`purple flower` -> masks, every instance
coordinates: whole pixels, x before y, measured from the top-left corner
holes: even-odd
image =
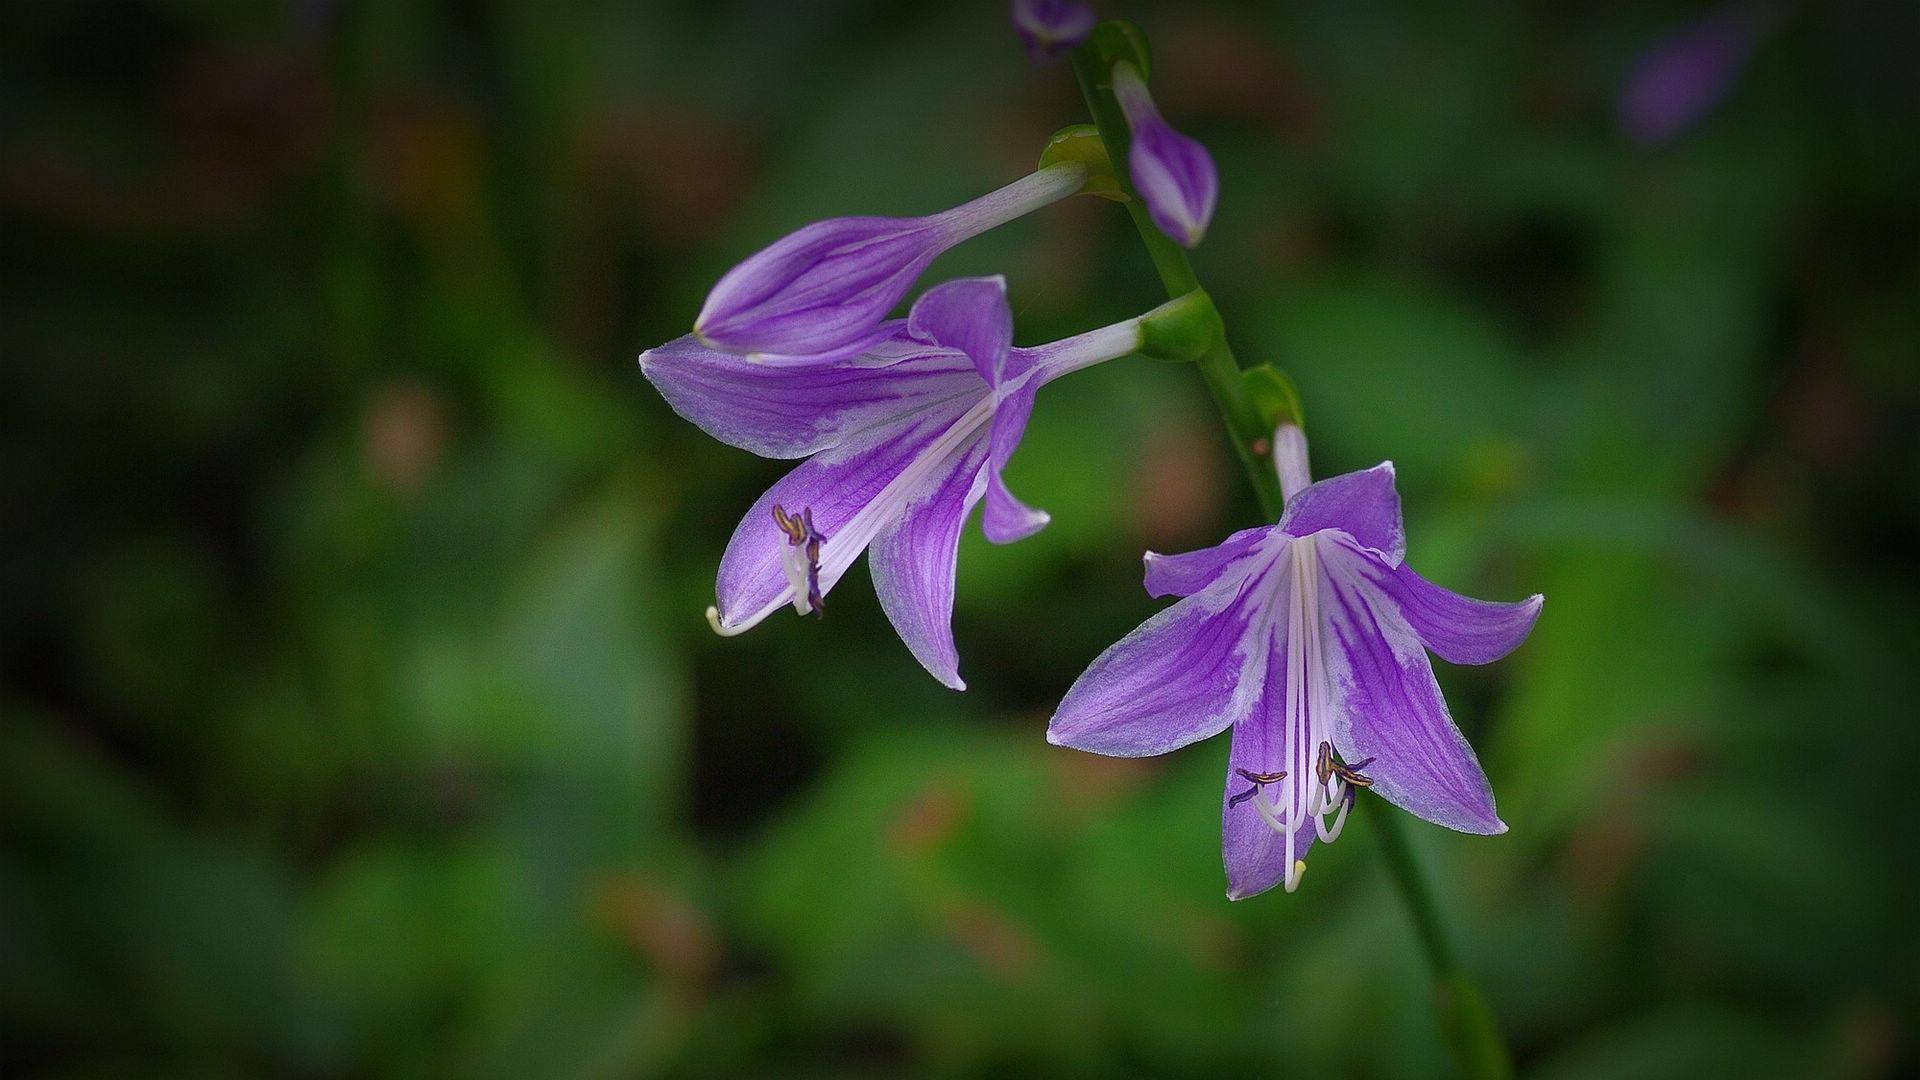
[[[1417,816],[1462,832],[1504,833],[1487,779],[1447,711],[1425,652],[1455,663],[1487,663],[1507,654],[1527,636],[1542,606],[1538,595],[1514,604],[1469,599],[1430,583],[1405,566],[1402,524],[1391,462],[1306,486],[1305,441],[1283,426],[1274,443],[1288,504],[1278,524],[1241,530],[1219,546],[1182,555],[1145,555],[1148,593],[1183,597],[1103,653],[1073,685],[1049,725],[1048,741],[1105,755],[1158,755],[1232,728],[1229,770],[1223,802],[1223,851],[1230,899],[1249,897],[1280,883],[1296,888],[1312,842],[1336,838],[1358,788],[1368,788]]]
[[[1014,26],[1024,41],[1030,58],[1035,64],[1048,61],[1080,44],[1089,36],[1096,22],[1096,17],[1092,6],[1084,0],[1013,0],[1011,14]]]
[[[1642,144],[1655,145],[1669,141],[1703,118],[1729,91],[1755,50],[1782,23],[1787,7],[1776,0],[1728,0],[1644,52],[1622,86],[1617,107],[1619,124],[1629,137]]]
[[[1200,244],[1216,206],[1219,175],[1205,147],[1174,130],[1160,115],[1141,74],[1131,63],[1123,61],[1113,66],[1112,89],[1131,130],[1129,166],[1134,188],[1145,201],[1153,221],[1164,234],[1187,248]]]
[[[767,457],[808,458],[764,494],[739,524],[722,559],[710,622],[723,635],[742,633],[788,603],[801,613],[814,612],[862,551],[871,549],[869,562],[880,604],[914,656],[942,683],[963,690],[951,628],[957,548],[962,526],[975,505],[983,501],[982,530],[998,544],[1021,539],[1047,524],[1048,516],[1013,497],[1000,475],[1024,431],[1038,387],[1068,372],[1135,351],[1143,342],[1139,318],[1032,349],[1013,347],[1003,278],[950,280],[918,298],[907,319],[884,324],[880,343],[859,356],[797,367],[764,366],[684,337],[640,356],[642,370],[678,413],[721,441]]]
[[[910,218],[868,216],[835,218],[810,224],[762,249],[726,273],[712,289],[695,323],[695,336],[714,349],[745,355],[760,363],[826,362],[865,352],[890,336],[880,323],[934,258],[956,244],[1076,192],[1087,178],[1085,165],[1063,162],[1038,171],[1014,183],[946,212]]]

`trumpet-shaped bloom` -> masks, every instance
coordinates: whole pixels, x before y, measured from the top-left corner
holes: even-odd
[[[1129,62],[1114,64],[1111,87],[1130,128],[1129,168],[1134,188],[1145,202],[1156,226],[1173,241],[1190,248],[1199,245],[1214,212],[1218,194],[1218,174],[1210,155],[1202,145],[1173,129],[1161,116],[1139,71]]]
[[[1152,595],[1182,597],[1102,654],[1072,686],[1049,725],[1049,742],[1112,756],[1157,755],[1231,729],[1229,769],[1223,801],[1223,853],[1231,899],[1245,898],[1283,882],[1291,892],[1301,879],[1309,846],[1337,837],[1358,788],[1370,789],[1412,814],[1462,832],[1504,833],[1487,779],[1447,711],[1427,656],[1428,649],[1454,663],[1488,663],[1513,650],[1529,633],[1543,602],[1539,595],[1514,604],[1472,600],[1431,584],[1405,565],[1400,508],[1391,463],[1306,485],[1304,445],[1296,429],[1283,428],[1274,441],[1288,503],[1278,524],[1243,530],[1214,548],[1178,555],[1146,554],[1145,586]]]
[[[1044,168],[996,191],[946,211],[922,217],[845,216],[812,223],[780,239],[732,268],[715,284],[695,322],[695,338],[713,349],[740,354],[762,363],[798,363],[835,361],[876,347],[893,335],[882,321],[936,256],[958,243],[1074,193],[1086,181],[1086,166],[1068,161]]]
[[[1011,15],[1014,25],[1024,42],[1030,59],[1036,63],[1048,61],[1078,45],[1088,37],[1097,21],[1092,5],[1084,0],[1012,0]]]
[[[723,636],[743,632],[788,603],[803,613],[821,611],[825,597],[865,550],[881,606],[912,653],[941,683],[963,690],[951,628],[957,548],[962,526],[976,504],[984,503],[981,524],[987,539],[1006,544],[1044,527],[1048,515],[1014,498],[1000,475],[1022,437],[1038,387],[1068,372],[1135,351],[1143,340],[1139,318],[1032,349],[1014,347],[1003,278],[956,279],[929,290],[913,305],[908,318],[884,324],[884,340],[856,357],[796,367],[764,366],[684,337],[640,356],[642,370],[678,413],[721,441],[768,457],[808,459],[767,490],[739,524],[722,559],[709,621]]]

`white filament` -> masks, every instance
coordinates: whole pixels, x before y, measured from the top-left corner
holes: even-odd
[[[809,573],[811,566],[805,554],[805,544],[795,544],[789,541],[781,551],[782,568],[789,583],[789,590],[792,595],[792,604],[797,614],[804,615],[812,611],[809,586]]]

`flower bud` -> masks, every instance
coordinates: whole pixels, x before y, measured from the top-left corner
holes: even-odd
[[[1196,247],[1203,237],[1214,211],[1218,192],[1218,177],[1213,161],[1203,146],[1173,129],[1160,115],[1137,67],[1123,60],[1112,67],[1112,90],[1132,132],[1128,163],[1134,187],[1144,201],[1158,229],[1184,247]]]
[[[725,274],[712,289],[693,329],[707,346],[766,362],[824,362],[860,353],[887,336],[881,322],[934,258],[953,245],[1075,192],[1089,174],[1085,164],[1063,161],[954,209],[923,217],[840,217],[810,224],[754,254]]]

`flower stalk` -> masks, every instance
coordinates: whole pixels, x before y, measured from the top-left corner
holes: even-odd
[[[1489,1005],[1457,960],[1438,902],[1394,809],[1378,799],[1366,799],[1366,812],[1392,880],[1407,906],[1432,977],[1437,1021],[1459,1073],[1473,1080],[1498,1080],[1512,1076],[1511,1064]],[[1284,377],[1266,364],[1243,371],[1227,340],[1224,321],[1212,312],[1212,339],[1194,362],[1218,408],[1267,522],[1279,519],[1285,504],[1279,476],[1270,457],[1272,436],[1278,421],[1300,422],[1297,401]],[[1129,155],[1129,124],[1112,90],[1114,65],[1124,63],[1143,75],[1152,69],[1145,38],[1131,22],[1103,22],[1071,55],[1075,75],[1111,162],[1126,162]],[[1170,300],[1201,291],[1202,286],[1185,251],[1160,230],[1125,170],[1113,169],[1128,211]],[[1289,393],[1256,395],[1249,388],[1276,382]]]

